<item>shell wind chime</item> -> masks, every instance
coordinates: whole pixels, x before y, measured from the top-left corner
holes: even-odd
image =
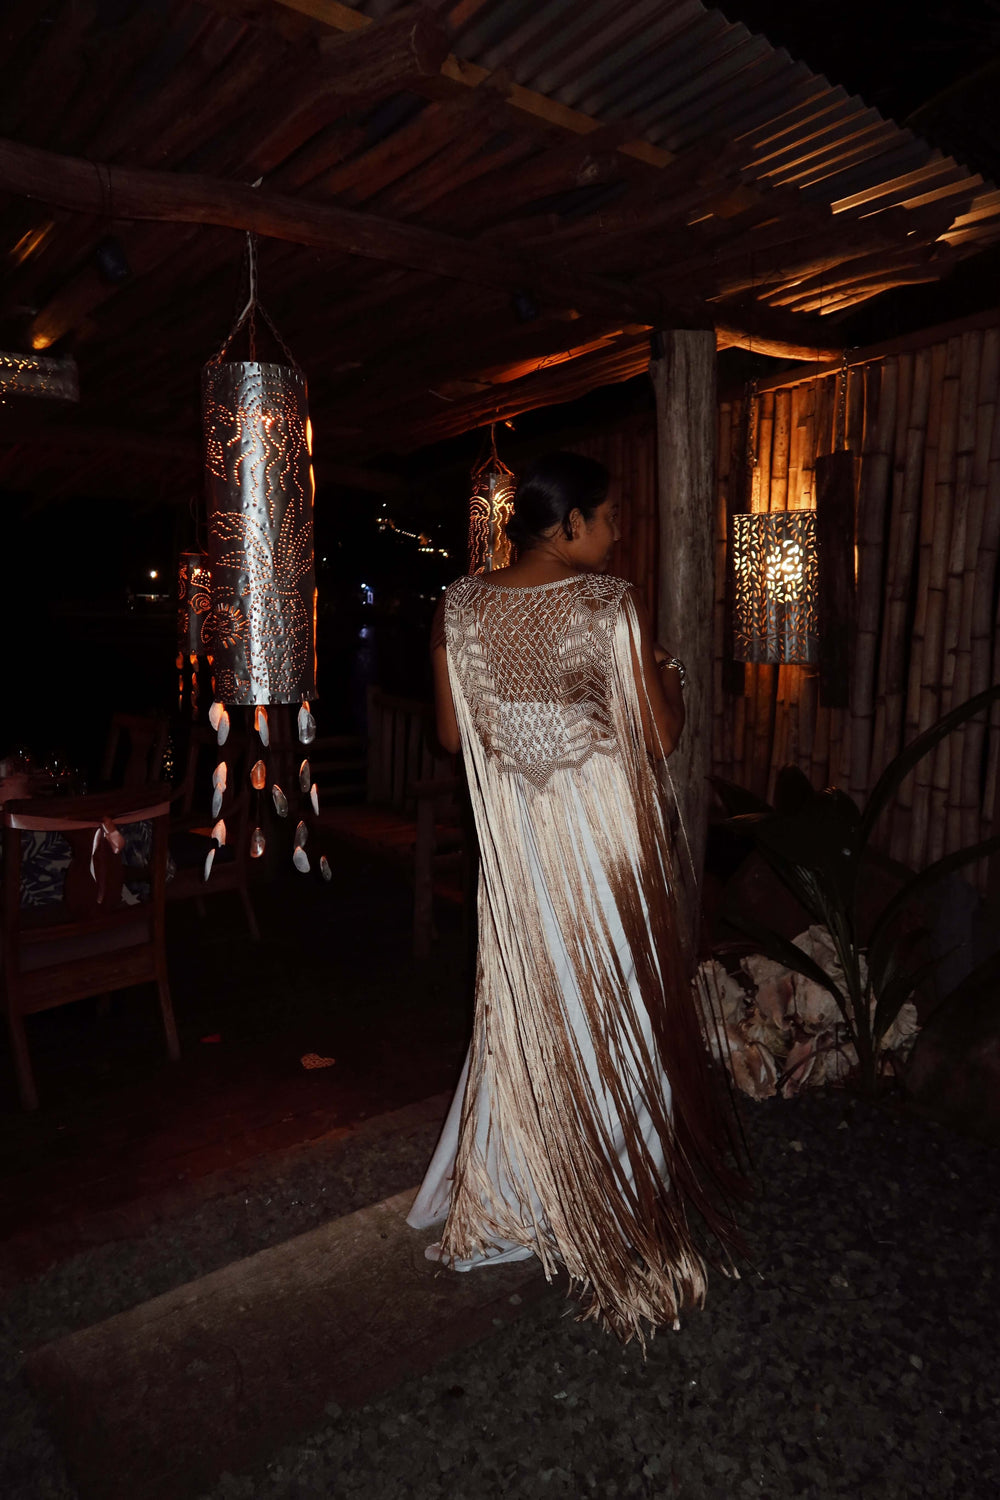
[[[319,814],[318,793],[305,759],[295,786],[281,787],[270,772],[273,737],[270,715],[283,705],[298,705],[294,726],[303,747],[315,740],[316,726],[310,705],[315,697],[316,664],[315,641],[316,597],[313,527],[315,487],[306,378],[258,300],[255,238],[248,235],[249,299],[226,340],[202,371],[202,411],[205,440],[210,601],[201,629],[213,669],[214,698],[209,720],[221,748],[229,737],[231,709],[252,710],[255,748],[251,750],[249,778],[253,801],[250,856],[258,859],[266,849],[262,809],[267,792],[277,818],[290,818],[290,795],[303,794],[290,858],[298,872],[309,873],[307,820]],[[256,316],[260,314],[289,363],[262,362],[256,358]],[[249,361],[227,357],[235,336],[245,327],[249,337]],[[218,818],[227,794],[227,777],[216,780],[212,816]],[[325,859],[321,873],[330,879]]]
[[[506,535],[505,526],[512,512],[517,477],[500,459],[497,452],[494,423],[490,430],[490,450],[486,458],[474,469],[471,477],[472,487],[469,505],[469,574],[479,574],[507,566],[512,560],[512,546]]]

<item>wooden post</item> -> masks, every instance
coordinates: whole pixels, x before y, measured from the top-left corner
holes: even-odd
[[[716,409],[716,341],[712,329],[666,331],[654,337],[650,370],[656,396],[659,515],[660,519],[660,584],[656,628],[659,641],[684,662],[688,673],[685,693],[686,727],[669,765],[691,851],[695,882],[700,884],[707,831],[711,737],[713,554],[716,495],[715,483]],[[683,848],[679,852],[682,867],[688,863]]]

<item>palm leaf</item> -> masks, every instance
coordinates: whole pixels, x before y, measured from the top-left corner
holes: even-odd
[[[751,919],[740,915],[732,914],[726,918],[753,939],[759,946],[759,950],[767,957],[819,984],[832,995],[845,1018],[850,1025],[845,999],[840,989],[828,973],[796,944],[772,929]]]
[[[910,973],[897,973],[878,996],[872,1023],[873,1040],[878,1044],[895,1020],[901,1008],[928,975],[932,972],[938,961],[936,957],[926,962]]]
[[[867,841],[880,815],[899,789],[900,784],[921,759],[942,739],[955,728],[977,715],[1000,697],[1000,683],[973,697],[946,714],[906,746],[885,769],[871,792],[860,826],[859,841],[862,847]]]
[[[869,942],[869,951],[876,950],[891,923],[909,903],[943,877],[967,864],[988,856],[1000,849],[1000,835],[996,835],[938,860],[907,882],[887,903],[872,930]]]

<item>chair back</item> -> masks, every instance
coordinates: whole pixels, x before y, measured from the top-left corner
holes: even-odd
[[[108,786],[130,787],[144,785],[160,779],[168,732],[168,722],[164,715],[134,715],[116,712],[112,716],[101,769],[101,782]]]
[[[402,811],[412,811],[416,804],[412,784],[446,774],[445,768],[450,771],[450,759],[437,744],[433,732],[433,709],[429,703],[392,696],[370,687],[368,697],[367,789],[367,800]]]
[[[153,831],[151,856],[144,872],[149,882],[154,929],[163,922],[167,860],[169,805],[162,782],[117,791],[67,799],[37,798],[11,801],[3,808],[3,933],[5,954],[16,954],[23,921],[21,893],[21,832],[47,832],[61,834],[72,850],[61,905],[45,911],[46,918],[58,914],[57,920],[44,922],[46,937],[57,939],[60,930],[95,923],[108,928],[134,915],[134,907],[121,903],[123,830],[137,823],[151,822]]]

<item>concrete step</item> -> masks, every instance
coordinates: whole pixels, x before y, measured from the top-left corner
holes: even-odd
[[[99,1324],[40,1347],[27,1358],[28,1379],[47,1409],[82,1500],[195,1500],[223,1471],[244,1472],[319,1423],[327,1404],[359,1405],[514,1320],[528,1303],[551,1290],[536,1259],[462,1274],[442,1270],[422,1255],[436,1231],[414,1232],[405,1223],[412,1189],[236,1263]]]

